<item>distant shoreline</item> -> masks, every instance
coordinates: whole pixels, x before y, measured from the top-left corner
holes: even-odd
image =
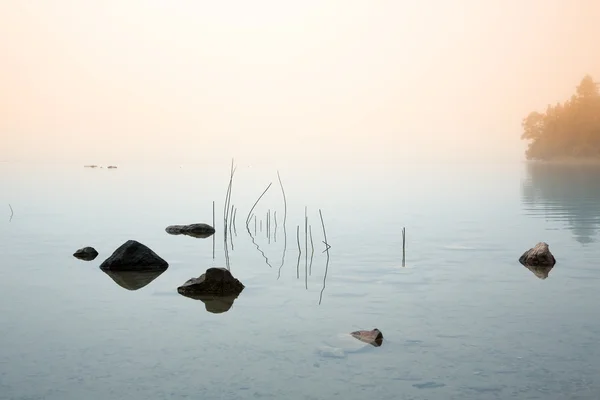
[[[600,166],[600,157],[577,158],[573,157],[567,157],[563,158],[559,158],[547,160],[526,160],[527,163],[536,164],[559,165],[587,165]]]

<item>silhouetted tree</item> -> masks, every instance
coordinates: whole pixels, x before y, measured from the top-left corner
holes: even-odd
[[[527,159],[548,160],[564,158],[600,158],[600,93],[598,85],[590,75],[586,75],[576,88],[576,93],[568,100],[562,104],[549,105],[544,113],[533,112],[523,119],[522,124],[523,130],[522,139],[531,141],[525,155]]]

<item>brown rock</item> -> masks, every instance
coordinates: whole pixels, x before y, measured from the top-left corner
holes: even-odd
[[[556,261],[554,257],[550,251],[548,244],[544,242],[540,242],[532,248],[527,251],[519,258],[519,262],[523,265],[527,267],[552,267],[555,265]]]
[[[370,331],[363,330],[352,332],[351,333],[352,336],[361,341],[372,345],[378,347],[382,345],[383,341],[383,337],[382,332],[376,328]]]

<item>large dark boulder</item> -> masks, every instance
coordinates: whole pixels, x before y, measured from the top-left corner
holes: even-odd
[[[80,249],[79,249],[72,255],[75,257],[81,260],[87,261],[91,261],[95,259],[98,255],[98,252],[92,247],[85,247]]]
[[[168,234],[175,235],[185,235],[197,238],[205,238],[209,237],[215,233],[214,227],[204,223],[195,223],[197,224],[183,225],[173,225],[169,226],[165,229]]]
[[[164,272],[166,270],[139,271],[126,271],[104,270],[103,272],[107,274],[114,282],[123,288],[132,291],[140,289],[148,285]]]
[[[209,268],[206,272],[199,277],[190,279],[177,289],[178,293],[188,297],[196,298],[200,298],[204,296],[228,296],[237,295],[242,292],[244,286],[240,281],[233,277],[229,270],[222,268]]]
[[[550,251],[548,244],[544,242],[540,242],[532,248],[528,250],[519,258],[519,262],[523,265],[527,267],[535,267],[539,266],[544,267],[552,267],[556,264],[556,260]]]
[[[146,246],[134,240],[129,240],[115,250],[113,254],[100,265],[100,269],[104,270],[121,271],[148,271],[165,270],[169,267],[167,262]]]

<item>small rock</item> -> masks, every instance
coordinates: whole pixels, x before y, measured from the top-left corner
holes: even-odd
[[[154,252],[146,246],[134,240],[129,240],[122,245],[108,258],[100,265],[100,269],[105,270],[132,271],[165,270],[168,268],[168,263]]]
[[[175,235],[185,235],[197,238],[205,238],[209,237],[215,233],[214,227],[204,223],[194,223],[196,224],[184,225],[173,225],[169,226],[165,229],[168,234]]]
[[[97,165],[84,165],[85,168],[97,168]]]
[[[108,166],[107,169],[117,169],[117,166]]]
[[[208,268],[206,272],[199,277],[190,279],[177,289],[178,293],[187,297],[200,298],[203,296],[226,296],[239,295],[245,287],[240,281],[233,277],[229,270],[222,268]]]
[[[95,259],[98,255],[98,252],[92,247],[85,247],[80,249],[79,249],[72,255],[75,257],[81,260],[87,261],[91,261]]]
[[[376,328],[370,331],[363,330],[359,331],[351,332],[351,335],[355,338],[361,341],[372,345],[378,347],[382,345],[383,341],[383,337],[382,332]]]
[[[548,244],[544,242],[541,242],[537,244],[536,243],[535,247],[528,250],[518,259],[520,263],[525,266],[537,266],[552,267],[555,265],[556,261],[554,257],[550,251]]]

